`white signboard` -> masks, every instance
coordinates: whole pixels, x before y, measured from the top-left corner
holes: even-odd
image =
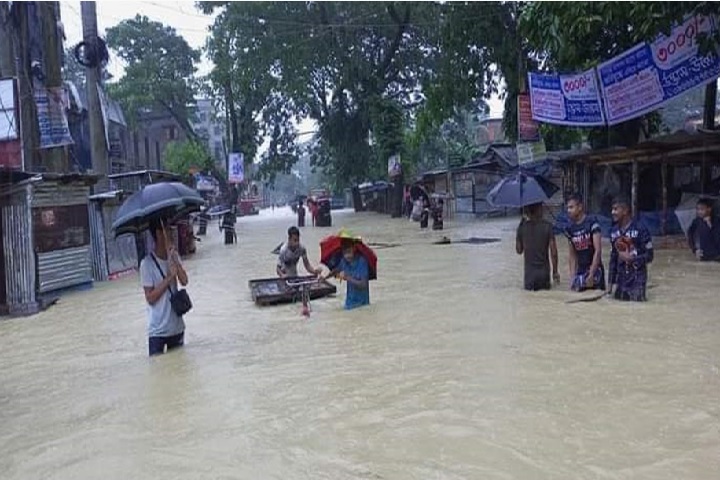
[[[18,133],[15,106],[14,79],[0,79],[0,141],[14,140],[18,138]]]
[[[236,184],[244,182],[244,157],[243,153],[235,152],[237,153],[230,153],[228,159],[228,182]]]
[[[527,164],[544,161],[548,158],[544,141],[537,142],[517,143],[516,147],[518,159],[518,165],[522,166]]]
[[[51,88],[36,88],[34,94],[36,106],[40,137],[40,149],[60,147],[66,145],[74,144],[69,128],[66,112],[68,101],[65,89],[62,87],[55,87]]]
[[[402,172],[402,167],[399,153],[388,158],[388,176],[393,177],[400,175]]]

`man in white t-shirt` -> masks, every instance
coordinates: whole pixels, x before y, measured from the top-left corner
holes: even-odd
[[[322,268],[313,268],[309,261],[306,248],[300,242],[300,232],[298,228],[293,226],[288,229],[288,240],[280,248],[276,270],[277,275],[282,278],[291,277],[298,277],[297,265],[302,258],[304,266],[308,273],[317,276],[322,273]]]
[[[149,347],[149,356],[164,354],[166,346],[168,351],[183,346],[185,325],[183,319],[173,311],[170,301],[170,290],[177,291],[177,282],[186,287],[188,280],[188,276],[175,249],[169,244],[164,226],[159,222],[153,222],[150,226],[150,232],[153,238],[155,245],[154,251],[143,258],[140,265],[140,277],[147,304]]]

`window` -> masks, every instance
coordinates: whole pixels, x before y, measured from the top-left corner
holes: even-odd
[[[90,240],[87,205],[77,205],[50,207],[37,207],[32,209],[34,242],[36,251],[42,253],[88,245]]]
[[[214,129],[214,135],[216,136],[220,136],[222,133],[222,127],[220,126],[215,126]]]
[[[172,126],[166,128],[166,136],[167,140],[176,140],[177,138],[177,131],[176,127]]]

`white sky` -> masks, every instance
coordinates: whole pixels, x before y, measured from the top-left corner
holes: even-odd
[[[145,1],[97,1],[98,28],[102,37],[106,29],[113,26],[125,19],[132,18],[137,14],[144,15],[152,20],[161,22],[174,28],[194,48],[200,48],[204,47],[208,29],[212,25],[213,17],[204,15],[195,8],[193,1],[169,1],[165,0]],[[81,6],[79,1],[61,1],[61,15],[66,34],[66,46],[74,46],[82,40]],[[122,78],[123,66],[119,59],[111,54],[108,70],[116,79]],[[489,100],[492,116],[501,116],[503,111],[503,101],[496,96]],[[198,67],[198,75],[204,75],[210,72],[212,65],[204,55]],[[304,121],[299,126],[299,131],[304,132],[314,129],[314,121]]]

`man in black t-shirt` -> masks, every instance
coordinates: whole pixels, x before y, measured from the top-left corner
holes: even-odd
[[[551,280],[550,259],[552,262],[552,276],[556,284],[560,282],[558,270],[558,253],[552,224],[542,218],[542,204],[535,204],[526,207],[528,218],[522,220],[517,230],[516,243],[516,253],[524,255],[524,289],[532,291],[551,289]]]
[[[569,242],[569,256],[571,283],[571,289],[577,291],[597,289],[605,290],[605,275],[602,263],[602,242],[601,227],[595,218],[586,215],[581,196],[572,194],[567,201],[567,210],[570,220],[570,225],[564,230]]]

